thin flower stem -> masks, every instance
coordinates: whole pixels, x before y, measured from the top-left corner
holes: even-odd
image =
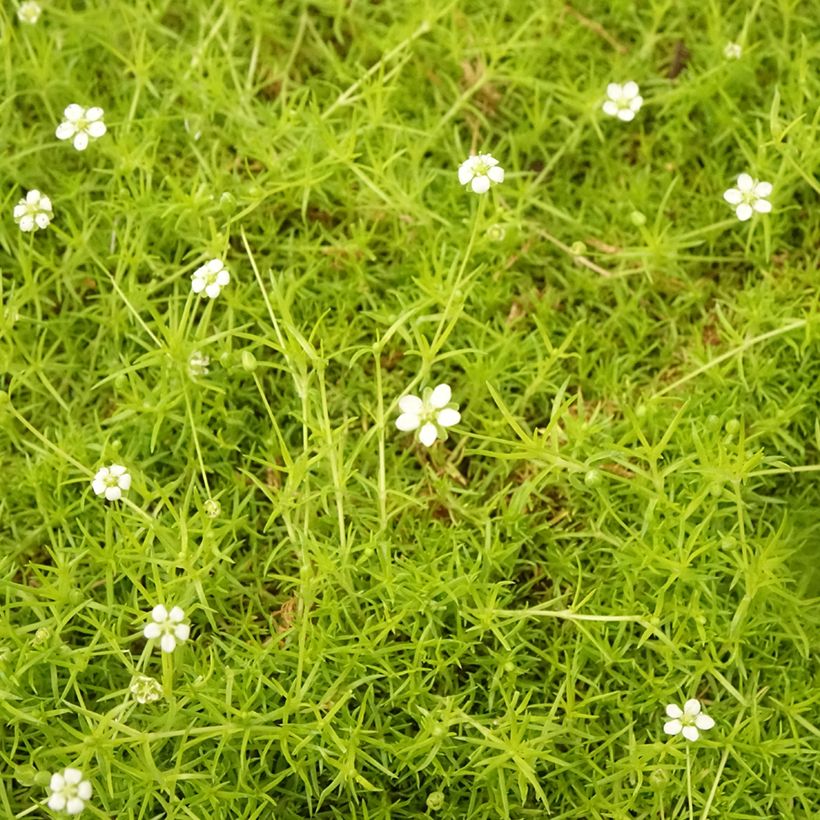
[[[687,783],[687,790],[689,814],[690,820],[693,820],[693,800],[692,793],[691,770],[690,748],[687,743],[686,750],[686,761]]]

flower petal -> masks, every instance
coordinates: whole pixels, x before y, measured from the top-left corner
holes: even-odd
[[[684,703],[683,710],[684,714],[691,717],[697,715],[701,712],[701,702],[697,699],[689,699]]]
[[[176,647],[176,640],[173,634],[167,633],[162,636],[160,642],[161,650],[166,653],[172,653]]]
[[[78,815],[83,811],[84,803],[80,797],[74,797],[68,798],[65,809],[66,813],[70,815]]]
[[[78,784],[82,779],[82,773],[78,768],[69,767],[64,770],[63,775],[66,783],[74,785]]]
[[[419,441],[425,446],[429,447],[434,444],[438,436],[438,432],[436,426],[432,423],[429,422],[424,424],[419,431],[418,436]]]
[[[94,106],[87,109],[85,113],[85,119],[91,121],[98,121],[104,116],[104,111],[101,107]]]
[[[666,734],[671,735],[676,735],[681,732],[682,726],[681,721],[677,719],[673,719],[664,723],[663,730]]]
[[[223,269],[217,274],[215,282],[221,287],[226,286],[230,281],[230,274],[227,270]]]
[[[175,623],[179,623],[183,620],[185,616],[184,612],[182,608],[178,606],[174,606],[170,611],[168,616],[169,620]]]
[[[39,205],[40,209],[46,211],[52,211],[52,204],[50,198],[46,196],[40,195]]]
[[[408,432],[417,429],[421,422],[419,415],[411,413],[402,413],[396,420],[396,426],[400,431]]]
[[[745,202],[738,205],[736,209],[736,216],[742,221],[746,221],[750,219],[752,215],[753,211],[752,207],[747,203]]]
[[[70,122],[62,122],[57,128],[55,134],[58,139],[63,140],[71,139],[77,132],[77,130],[74,124]]]
[[[439,425],[443,427],[449,427],[459,423],[461,416],[457,409],[449,408],[445,408],[437,414],[436,420]]]
[[[206,284],[204,279],[200,276],[195,273],[192,278],[192,291],[197,294],[204,290]]]
[[[107,131],[106,125],[101,121],[96,121],[88,124],[85,130],[92,137],[96,139],[102,137]]]
[[[405,395],[399,399],[398,406],[402,413],[409,414],[420,414],[423,410],[423,403],[421,399],[414,395]]]
[[[428,400],[430,406],[436,409],[441,409],[451,402],[452,392],[450,387],[447,383],[443,383],[436,386],[430,395]]]
[[[733,205],[737,205],[741,203],[743,199],[743,195],[738,189],[734,188],[730,188],[725,191],[723,195],[724,200],[729,203]]]
[[[90,782],[86,780],[81,782],[78,786],[77,792],[79,797],[85,800],[89,800],[92,795],[92,787]]]
[[[470,182],[474,174],[473,169],[475,159],[471,158],[465,161],[458,167],[458,177],[460,184],[465,185]]]
[[[218,273],[224,266],[222,260],[217,258],[214,258],[207,262],[203,267],[210,273]]]
[[[760,213],[770,213],[772,209],[771,203],[765,199],[757,199],[753,204],[754,210]]]
[[[89,141],[88,134],[84,131],[79,131],[74,138],[73,144],[75,149],[79,151],[83,151],[87,148]]]
[[[165,606],[161,604],[154,606],[151,612],[151,616],[154,621],[158,623],[162,623],[168,620],[168,612]]]
[[[504,181],[505,175],[504,169],[497,165],[489,168],[487,172],[487,175],[492,182],[496,183],[500,183]]]
[[[161,629],[158,623],[153,622],[148,624],[144,627],[143,634],[145,638],[150,639],[155,639],[159,637],[161,633]]]
[[[629,81],[624,84],[622,92],[624,98],[630,100],[638,96],[639,92],[639,87],[637,83],[633,81]]]
[[[190,626],[187,624],[178,624],[175,628],[173,633],[175,637],[178,641],[183,642],[187,640],[190,634]]]
[[[611,100],[608,100],[603,103],[603,111],[607,114],[611,116],[617,116],[619,108],[617,104]]]
[[[50,789],[53,791],[61,791],[65,786],[65,780],[62,773],[55,773],[51,775],[50,784]]]
[[[53,793],[48,800],[48,807],[55,811],[62,811],[66,805],[66,798],[60,793]]]
[[[716,722],[709,716],[705,714],[699,714],[695,720],[695,726],[699,729],[704,731],[713,728]]]
[[[737,181],[737,186],[739,190],[745,193],[751,191],[754,185],[754,181],[751,176],[747,173],[743,173],[738,176]]]
[[[635,112],[628,108],[620,108],[616,116],[621,120],[627,122],[632,121],[635,117]]]
[[[209,284],[205,288],[205,292],[208,297],[212,299],[216,298],[219,294],[221,290],[219,284],[214,282]]]
[[[693,742],[699,739],[699,734],[698,730],[695,726],[689,725],[683,727],[682,732],[683,736],[688,740]]]
[[[679,719],[683,716],[683,712],[681,708],[676,704],[670,704],[666,706],[665,713],[671,718]]]
[[[127,473],[119,477],[118,482],[118,486],[123,490],[127,490],[130,488],[132,479],[130,474]]]
[[[20,219],[19,226],[22,231],[27,232],[33,230],[35,224],[34,217],[30,214],[26,214]]]
[[[50,220],[48,215],[44,212],[40,212],[34,216],[34,220],[36,224],[39,228],[44,229],[48,226]]]
[[[490,187],[490,178],[486,175],[482,175],[472,178],[471,187],[474,192],[478,194],[482,194],[488,191]]]
[[[757,183],[754,187],[753,192],[757,197],[765,198],[769,196],[772,192],[773,188],[772,184],[768,182],[763,181]]]
[[[629,106],[632,111],[637,112],[642,106],[643,102],[643,98],[639,95],[630,100]]]
[[[96,479],[92,481],[92,488],[94,492],[97,496],[104,494],[105,490],[107,486],[105,482],[101,479]]]
[[[623,89],[621,85],[617,83],[611,83],[607,85],[607,95],[611,100],[616,102],[621,100],[623,96]]]
[[[119,486],[108,486],[105,490],[105,498],[110,501],[118,500],[122,497],[122,492]]]
[[[78,104],[74,103],[67,106],[64,110],[65,119],[71,122],[75,122],[84,116],[85,112],[84,108]]]

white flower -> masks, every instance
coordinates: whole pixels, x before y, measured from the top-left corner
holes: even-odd
[[[90,782],[83,779],[82,773],[79,769],[68,767],[61,773],[54,773],[51,777],[49,787],[50,795],[48,801],[49,808],[56,811],[64,811],[70,815],[77,815],[82,812],[86,801],[90,800],[92,793],[92,788]]]
[[[60,124],[56,130],[57,139],[64,140],[73,139],[73,144],[76,150],[81,151],[86,149],[90,138],[96,139],[102,137],[106,132],[106,127],[102,119],[104,113],[102,108],[96,107],[84,108],[78,104],[72,103],[64,111],[65,121]]]
[[[500,183],[504,181],[505,171],[498,165],[498,161],[490,154],[471,155],[459,166],[458,173],[459,182],[463,185],[469,184],[474,193],[481,194],[487,192],[493,183]]]
[[[161,604],[154,607],[151,613],[152,622],[145,626],[143,632],[145,638],[150,639],[160,638],[160,645],[163,652],[169,653],[173,652],[178,641],[183,642],[188,639],[190,632],[189,625],[181,623],[185,617],[184,612],[179,606],[175,606],[169,611]]]
[[[122,496],[123,491],[127,491],[131,485],[131,477],[124,466],[116,464],[112,464],[107,467],[100,468],[92,481],[92,488],[96,495],[104,495],[108,501],[119,500]]]
[[[138,703],[143,704],[158,701],[162,696],[162,688],[159,682],[155,678],[144,675],[136,675],[132,680],[129,691]]]
[[[221,512],[221,506],[218,500],[211,498],[205,500],[203,507],[205,514],[210,518],[215,518],[219,516]]]
[[[197,294],[203,293],[212,299],[218,296],[222,288],[230,282],[230,275],[221,259],[215,257],[192,273],[192,291]]]
[[[725,47],[723,52],[726,59],[740,59],[742,55],[742,48],[740,44],[735,42],[728,42]]]
[[[25,198],[20,200],[13,210],[14,221],[19,225],[21,231],[30,232],[46,228],[53,217],[53,212],[51,199],[35,189],[28,192]]]
[[[398,403],[401,414],[396,421],[396,425],[399,430],[406,431],[418,430],[417,438],[425,446],[430,447],[439,437],[444,441],[447,437],[446,429],[458,423],[461,419],[457,404],[451,403],[451,388],[446,384],[440,384],[433,389],[425,388],[422,399],[412,394],[403,396]]]
[[[741,173],[737,179],[737,187],[726,190],[723,195],[726,202],[735,207],[735,212],[739,220],[746,221],[750,219],[754,211],[761,213],[769,213],[773,209],[767,197],[771,195],[773,188],[770,182],[762,182],[754,179],[747,173]]]
[[[705,731],[712,728],[715,724],[713,719],[701,711],[701,705],[698,699],[691,699],[686,701],[682,709],[674,703],[666,706],[666,715],[672,719],[665,723],[663,729],[666,734],[671,735],[683,734],[684,738],[690,741],[696,741],[699,736],[699,731]]]
[[[36,24],[42,12],[41,6],[33,0],[27,0],[18,7],[17,15],[20,21],[29,24]]]
[[[607,87],[607,99],[602,106],[605,113],[618,118],[623,121],[630,121],[634,119],[635,115],[642,106],[643,100],[639,93],[639,85],[633,81],[629,81],[624,84],[610,83]]]
[[[203,354],[199,351],[194,351],[190,356],[188,360],[188,366],[189,374],[193,377],[200,376],[208,374],[210,361],[209,357]]]

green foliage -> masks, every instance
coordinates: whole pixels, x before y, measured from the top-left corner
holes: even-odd
[[[819,15],[797,0],[566,3],[522,0],[496,2],[97,0],[47,5],[37,26],[20,25],[8,4],[0,12],[3,63],[0,392],[0,596],[0,815],[45,817],[46,773],[76,764],[95,785],[87,816],[129,818],[357,818],[815,818],[820,807],[818,648],[820,334]],[[393,426],[400,395],[448,381],[464,417],[447,442],[425,451]],[[148,611],[158,602],[183,605],[192,625],[191,640],[166,657],[141,637]],[[103,106],[110,133],[79,154],[53,134],[68,103]],[[743,170],[774,183],[773,214],[740,224],[721,196]],[[698,696],[718,723],[694,745],[663,735],[664,705]],[[482,199],[459,187],[454,171],[471,150],[494,153],[508,178]],[[599,111],[608,81],[638,80],[646,103],[633,124],[618,123]],[[55,221],[35,237],[18,231],[11,207],[32,187],[52,197]],[[233,281],[213,303],[190,294],[190,274],[212,255],[225,259]],[[135,478],[126,502],[105,504],[89,488],[95,469],[116,460]],[[128,692],[138,673],[161,680],[164,699],[141,706]],[[188,360],[195,351],[211,358],[209,374],[190,374]],[[727,40],[743,44],[741,60],[723,58]]]

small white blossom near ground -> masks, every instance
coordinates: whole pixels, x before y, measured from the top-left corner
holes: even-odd
[[[737,218],[742,221],[750,220],[754,212],[763,213],[771,213],[772,207],[767,198],[772,194],[773,187],[771,183],[753,179],[749,173],[741,173],[737,179],[737,187],[727,189],[723,195],[725,201],[734,207]]]
[[[145,704],[157,701],[162,697],[162,688],[159,682],[155,678],[145,675],[140,674],[135,676],[132,680],[129,690],[131,694],[138,703]]]
[[[691,699],[686,701],[682,709],[674,703],[666,706],[666,715],[671,719],[665,723],[663,729],[666,734],[671,735],[682,734],[688,741],[696,741],[699,737],[699,731],[705,731],[712,728],[715,724],[714,720],[703,712],[699,700]]]
[[[26,197],[20,200],[13,210],[14,219],[22,232],[32,232],[47,227],[53,217],[53,210],[50,198],[39,191],[34,189],[27,192]]]
[[[210,518],[215,518],[219,516],[221,512],[221,506],[218,500],[211,498],[204,501],[203,507],[205,514]]]
[[[458,168],[458,178],[461,185],[469,185],[474,193],[481,194],[486,193],[492,185],[503,182],[506,174],[493,156],[489,154],[481,154],[468,157]]]
[[[42,7],[34,0],[27,0],[21,4],[16,12],[19,20],[25,23],[33,25],[36,24],[39,19],[42,12]]]
[[[84,779],[81,770],[69,767],[60,773],[54,773],[51,777],[49,788],[50,794],[48,800],[48,805],[52,810],[64,812],[70,815],[78,815],[83,811],[85,804],[92,796],[92,788],[90,782]]]
[[[150,639],[159,638],[162,651],[168,653],[173,652],[178,642],[184,642],[188,639],[190,632],[190,626],[181,622],[185,619],[185,614],[181,607],[175,605],[169,612],[165,606],[161,604],[154,607],[151,613],[151,622],[144,627],[143,633],[145,638]]]
[[[221,259],[213,258],[192,273],[192,291],[196,294],[203,294],[212,299],[217,297],[222,289],[230,282],[230,274]]]
[[[405,395],[399,401],[400,416],[396,420],[397,429],[407,432],[417,430],[417,440],[426,447],[432,446],[438,438],[444,440],[448,437],[445,429],[458,423],[461,417],[458,411],[458,405],[451,402],[451,388],[446,384],[439,384],[434,389],[426,388],[421,398],[414,395]]]
[[[742,55],[742,48],[740,44],[736,42],[728,42],[724,49],[724,56],[728,59],[740,59]]]
[[[73,140],[74,148],[80,152],[87,148],[90,139],[97,139],[103,136],[107,130],[103,120],[104,110],[99,107],[86,108],[73,102],[64,111],[65,120],[58,126],[55,133],[59,140]]]
[[[602,107],[605,113],[626,122],[633,120],[636,114],[641,108],[643,101],[638,84],[632,80],[623,84],[611,83],[607,86],[607,98]]]
[[[188,360],[188,368],[189,374],[193,377],[208,375],[210,360],[208,356],[203,354],[199,351],[194,351],[190,356]]]
[[[92,489],[97,496],[104,495],[106,499],[110,501],[119,500],[122,496],[123,492],[128,490],[131,485],[131,476],[123,465],[112,464],[109,466],[100,468],[92,480]]]

